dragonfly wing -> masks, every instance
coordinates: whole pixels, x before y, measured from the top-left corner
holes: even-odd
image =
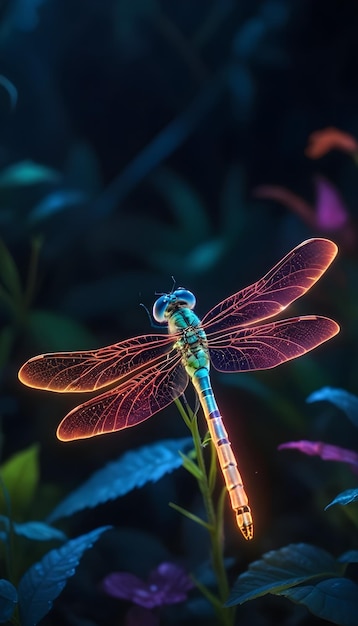
[[[34,357],[25,363],[19,371],[19,380],[30,387],[59,392],[80,392],[93,391],[104,387],[140,370],[144,367],[149,366],[173,348],[173,338],[167,335],[142,335],[96,350],[72,352],[49,353]]]
[[[209,340],[209,350],[212,363],[215,369],[221,372],[232,372],[269,369],[287,361],[301,356],[331,338],[339,332],[339,327],[337,323],[328,318],[313,315],[293,318],[227,333]]]
[[[261,279],[257,282],[222,301],[207,313],[202,322],[207,333],[245,326],[272,317],[285,309],[288,305],[301,296],[319,279],[329,266],[337,254],[337,246],[332,242],[325,239],[316,238],[305,241],[290,252]]]
[[[113,432],[129,427],[134,426],[147,419],[168,405],[184,391],[188,382],[188,377],[180,362],[180,355],[176,355],[170,360],[165,359],[160,363],[142,372],[137,374],[128,381],[86,402],[72,410],[61,422],[57,431],[58,438],[63,441],[68,441],[87,438],[97,435]]]

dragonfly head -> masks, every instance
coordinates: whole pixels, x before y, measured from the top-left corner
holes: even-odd
[[[153,308],[153,316],[156,322],[160,323],[164,323],[171,313],[177,309],[185,307],[191,309],[195,308],[196,299],[193,293],[183,288],[179,288],[168,294],[162,294],[155,302]]]

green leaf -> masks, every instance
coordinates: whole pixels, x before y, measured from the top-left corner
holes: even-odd
[[[267,594],[279,594],[285,589],[316,578],[333,577],[344,574],[344,565],[335,560],[329,553],[322,549],[303,543],[298,544],[291,544],[281,549],[264,554],[261,560],[253,562],[249,567],[248,571],[239,576],[226,605],[231,606],[251,600]]]
[[[60,173],[53,169],[29,160],[25,160],[14,164],[2,170],[0,174],[0,187],[10,187],[29,186],[44,183],[55,183],[60,181],[61,177]]]
[[[81,349],[89,349],[94,347],[95,340],[92,334],[83,326],[74,320],[68,317],[48,311],[35,310],[29,313],[28,323],[29,331],[38,348],[45,351],[53,351]]]
[[[180,455],[182,459],[183,467],[190,473],[198,480],[202,480],[203,478],[203,474],[201,470],[195,462],[193,461],[186,455],[181,452],[179,452]]]
[[[39,481],[39,449],[37,445],[32,446],[14,455],[0,467],[0,476],[3,483],[3,488],[0,493],[0,510],[8,514],[7,505],[3,490],[4,484],[10,499],[11,509],[11,515],[16,519],[24,517],[34,497]]]
[[[352,488],[354,489],[349,489],[344,491],[339,494],[326,506],[324,510],[326,510],[334,505],[340,504],[345,506],[345,505],[349,504],[358,500],[358,488]]]
[[[303,605],[315,615],[332,623],[341,626],[356,626],[358,613],[358,586],[350,580],[345,578],[332,578],[318,582],[314,585],[303,585],[282,591],[279,595],[286,597],[295,602]]]

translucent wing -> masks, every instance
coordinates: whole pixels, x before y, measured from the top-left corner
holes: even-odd
[[[230,372],[269,369],[287,361],[299,357],[331,338],[339,332],[339,325],[331,319],[319,316],[302,316],[253,327],[215,335],[209,335],[208,342],[211,361],[216,370],[223,372]]]
[[[283,311],[288,305],[301,296],[319,279],[329,266],[337,254],[337,246],[329,240],[316,238],[305,241],[290,252],[263,277],[259,281],[227,298],[210,310],[202,320],[203,325],[207,333],[227,330],[252,324],[271,317]]]
[[[57,431],[58,438],[63,441],[67,441],[85,438],[116,431],[135,425],[147,419],[168,405],[184,391],[188,382],[188,377],[180,362],[180,357],[179,353],[173,353],[173,358],[169,360],[165,358],[159,363],[132,377],[126,382],[86,402],[72,410],[61,422]]]
[[[167,335],[142,335],[96,350],[72,352],[50,353],[34,357],[25,363],[19,371],[19,378],[21,382],[31,387],[58,392],[80,392],[93,391],[104,387],[140,370],[145,367],[149,367],[172,349],[174,338]]]

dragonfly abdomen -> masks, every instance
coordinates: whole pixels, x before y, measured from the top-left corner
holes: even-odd
[[[225,482],[230,498],[232,507],[236,514],[237,523],[244,537],[249,540],[253,538],[253,523],[247,495],[244,488],[243,483],[225,426],[214,396],[211,385],[208,371],[204,368],[196,371],[192,378],[193,384],[197,392],[208,426],[211,438],[215,446],[218,458]]]

